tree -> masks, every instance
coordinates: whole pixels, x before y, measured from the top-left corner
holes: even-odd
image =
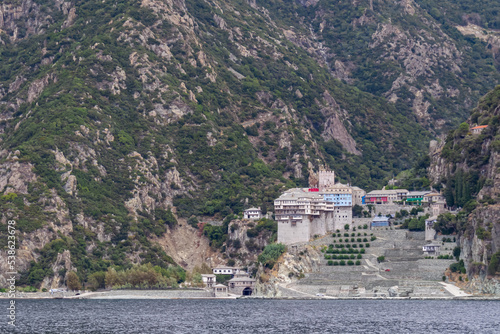
[[[105,273],[103,272],[97,272],[92,274],[88,277],[86,286],[91,290],[94,291],[101,288],[105,288]]]
[[[454,248],[453,251],[453,255],[456,259],[458,262],[459,258],[460,254],[461,254],[461,251],[460,246],[459,248],[458,246]]]
[[[353,217],[362,217],[363,211],[363,207],[357,204],[356,204],[352,207],[352,211]]]
[[[69,290],[81,290],[82,287],[81,286],[80,280],[76,273],[73,271],[69,271],[66,277],[66,284]]]
[[[495,275],[496,273],[496,272],[500,271],[500,251],[499,251],[494,254],[493,255],[490,261],[488,268],[488,274],[491,275]]]
[[[350,226],[349,224],[345,224],[344,228],[345,230],[349,230]]]
[[[115,269],[113,268],[108,268],[108,270],[105,275],[105,285],[107,288],[111,288],[114,286],[119,284],[120,282],[118,275]]]

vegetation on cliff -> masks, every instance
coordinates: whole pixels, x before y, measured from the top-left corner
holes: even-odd
[[[470,273],[479,274],[495,274],[497,270],[500,225],[498,221],[500,194],[500,184],[498,178],[498,168],[500,164],[500,135],[499,131],[500,121],[500,85],[487,94],[473,111],[467,122],[462,124],[448,135],[439,156],[434,157],[434,161],[431,165],[431,170],[439,170],[441,174],[437,183],[444,188],[447,204],[451,207],[459,207],[463,209],[456,215],[446,213],[439,216],[435,227],[437,231],[445,234],[458,233],[460,237],[459,242],[462,249],[461,256]]]

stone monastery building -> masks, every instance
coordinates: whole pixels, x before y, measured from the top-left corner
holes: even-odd
[[[291,244],[299,242],[306,242],[316,235],[322,235],[339,229],[343,229],[346,224],[352,225],[352,220],[353,192],[359,201],[365,194],[363,190],[357,187],[352,187],[339,183],[335,184],[335,175],[333,171],[327,171],[322,169],[319,172],[318,188],[296,188],[288,190],[274,201],[274,206],[275,216],[278,223],[278,242],[286,244]]]

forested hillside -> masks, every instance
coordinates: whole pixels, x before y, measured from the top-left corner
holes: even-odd
[[[16,218],[24,250],[21,259],[22,283],[38,286],[54,284],[70,269],[76,269],[82,282],[113,265],[126,270],[133,262],[173,268],[166,276],[181,280],[180,270],[164,246],[181,220],[210,216],[221,220],[254,205],[268,209],[283,188],[307,185],[309,173],[323,164],[335,170],[340,180],[369,189],[379,187],[394,174],[409,168],[425,152],[432,135],[465,119],[465,110],[499,79],[492,55],[485,41],[465,37],[451,26],[454,21],[441,22],[416,2],[363,1],[343,2],[319,1],[293,1],[107,0],[71,1],[4,0],[0,8],[0,158],[0,203],[3,211],[2,230],[8,217]],[[447,23],[452,34],[443,28]]]

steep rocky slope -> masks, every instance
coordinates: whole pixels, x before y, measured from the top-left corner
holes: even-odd
[[[500,196],[500,175],[498,171],[500,164],[500,136],[499,132],[500,108],[500,85],[481,100],[466,123],[461,124],[457,130],[450,132],[445,142],[440,145],[433,146],[431,150],[432,160],[430,170],[430,176],[438,187],[444,186],[447,201],[450,206],[464,207],[462,213],[453,218],[442,219],[440,229],[459,233],[460,237],[461,257],[467,266],[468,272],[471,277],[478,275],[481,280],[488,276],[498,275],[500,271],[498,260],[500,253]],[[486,126],[479,135],[469,128],[479,126]]]
[[[399,1],[371,0],[341,1],[312,1],[273,0],[256,2],[268,10],[272,18],[287,25],[285,33],[286,38],[303,48],[335,77],[368,92],[385,97],[400,109],[411,109],[419,122],[436,133],[445,132],[463,119],[481,96],[494,86],[499,80],[498,44],[491,29],[497,29],[499,4],[494,1],[479,3],[470,0],[450,1],[406,0]],[[479,25],[483,37],[465,28],[469,24]]]

